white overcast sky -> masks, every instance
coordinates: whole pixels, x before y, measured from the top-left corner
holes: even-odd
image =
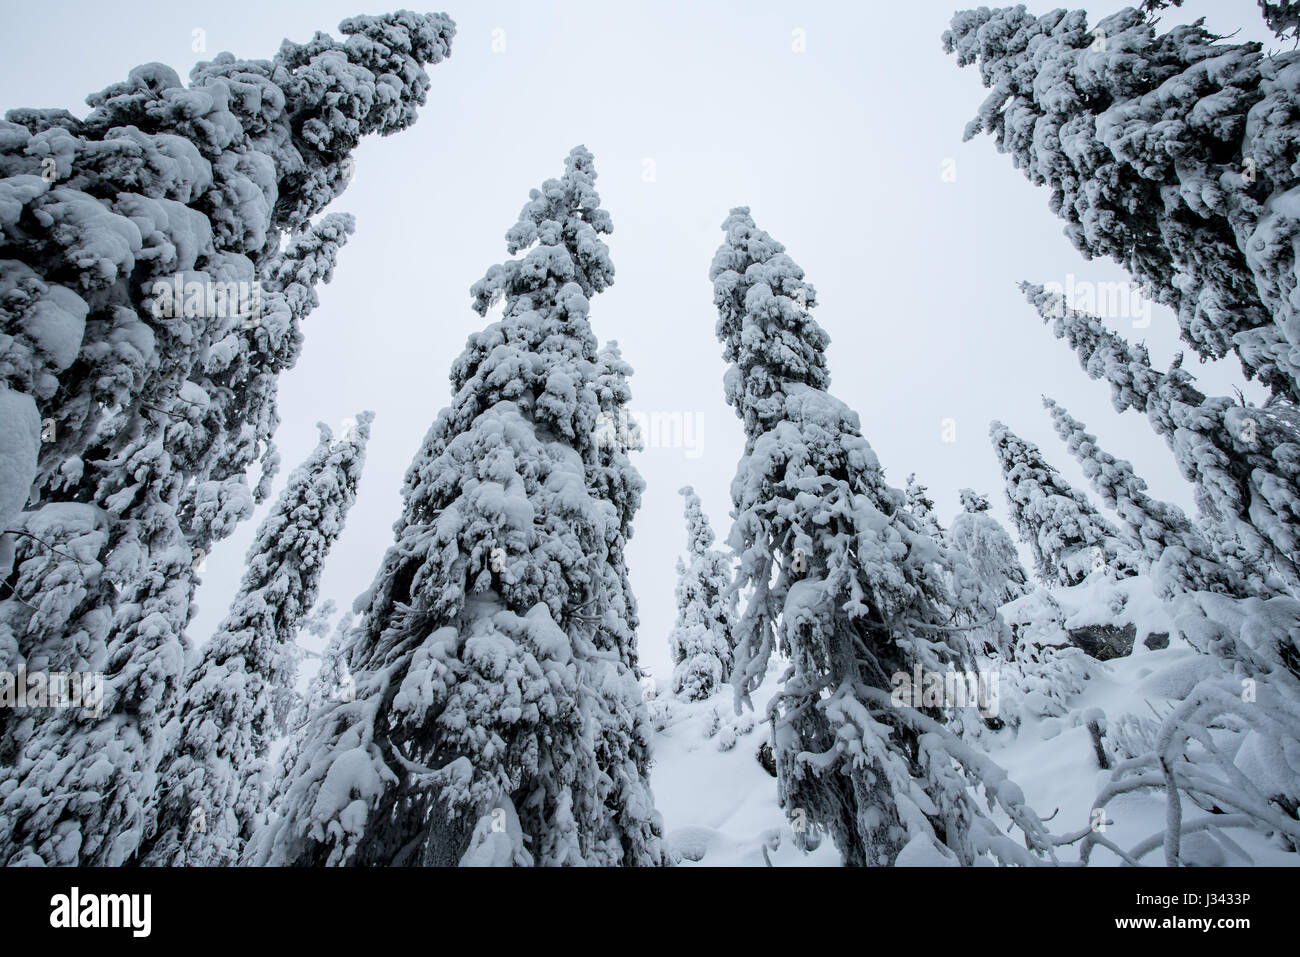
[[[1072,483],[1087,488],[1081,472],[1053,431],[1038,397],[1047,392],[1088,424],[1106,450],[1132,461],[1157,494],[1191,508],[1191,497],[1166,448],[1140,416],[1113,412],[1105,385],[1086,378],[1068,348],[1042,327],[1015,287],[1018,281],[1115,281],[1126,277],[1110,263],[1084,261],[1064,237],[1044,189],[1031,186],[985,135],[963,145],[961,132],[986,94],[975,68],[959,70],[938,39],[956,6],[951,0],[899,2],[483,2],[466,0],[446,9],[459,25],[451,58],[430,71],[433,89],[416,125],[401,135],[362,143],[351,187],[330,209],[355,213],[359,225],[305,330],[303,357],[281,381],[283,480],[314,446],[318,419],[335,426],[362,408],[377,412],[360,494],[325,572],[322,593],[344,607],[372,581],[399,512],[401,479],[431,420],[449,398],[447,369],[481,319],[469,309],[468,287],[505,254],[503,238],[532,187],[560,173],[567,150],[581,142],[595,153],[602,202],[612,215],[616,284],[593,302],[592,321],[600,340],[617,339],[633,368],[634,410],[699,417],[698,449],[651,448],[636,459],[648,485],[628,559],[643,621],[639,640],[643,661],[662,678],[671,670],[666,638],[674,617],[674,561],[685,546],[679,487],[694,484],[721,540],[729,531],[729,485],[742,445],[740,424],[724,401],[708,270],[729,207],[749,204],[759,225],[783,242],[818,290],[816,317],[830,334],[831,391],[855,408],[891,482],[901,487],[912,470],[929,486],[945,525],[958,510],[959,487],[991,493],[1000,518],[1007,519],[1001,478],[986,435],[993,417],[1039,445]],[[285,36],[301,42],[353,14],[391,9],[369,0],[173,2],[8,2],[0,6],[0,107],[63,107],[85,116],[84,99],[146,61],[162,61],[185,77],[193,64],[225,50],[247,58],[269,58]],[[190,635],[202,644],[224,614],[263,508],[209,558]],[[1203,16],[1218,33],[1271,42],[1252,0],[1188,0],[1165,24]],[[1174,315],[1158,307],[1147,330],[1120,318],[1111,324],[1167,363],[1178,346]],[[1241,379],[1231,362],[1198,367],[1207,390],[1221,394]],[[1120,8],[1095,0],[1086,4],[1093,21]],[[944,442],[944,419],[954,419],[956,441]],[[207,52],[192,49],[200,29]]]

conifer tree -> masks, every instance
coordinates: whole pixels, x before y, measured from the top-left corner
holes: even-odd
[[[362,618],[347,640],[347,665],[355,682],[355,699],[328,701],[300,733],[294,767],[248,859],[277,864],[416,865],[490,861],[520,864],[656,864],[664,862],[660,823],[648,786],[649,728],[632,633],[634,609],[620,552],[641,484],[624,454],[597,441],[599,418],[625,391],[626,370],[600,355],[588,319],[591,297],[611,285],[614,270],[602,237],[613,228],[594,188],[594,158],[577,146],[566,160],[564,175],[534,190],[506,239],[510,260],[492,267],[471,291],[476,312],[504,299],[502,317],[471,337],[451,372],[453,403],[438,415],[407,475],[396,537],[370,589],[355,605]],[[493,850],[496,832],[509,835],[506,848]]]
[[[350,612],[345,612],[340,617],[320,657],[320,667],[309,683],[307,691],[287,723],[291,734],[302,728],[312,716],[320,711],[328,700],[345,698],[356,683],[351,679],[346,662],[346,642],[356,616]]]
[[[1300,5],[1292,0],[1257,0],[1261,12],[1270,29],[1281,39],[1295,39],[1300,33]]]
[[[988,499],[969,489],[962,489],[959,493],[963,511],[952,521],[948,536],[951,547],[962,555],[991,590],[1000,604],[1015,600],[1031,591],[1025,570],[1011,538],[1003,527],[991,513]]]
[[[1037,446],[1018,437],[999,421],[990,423],[990,438],[1005,478],[1006,493],[1012,519],[1021,540],[1029,547],[1039,579],[1046,585],[1076,585],[1092,573],[1105,571],[1117,575],[1131,574],[1129,547],[1112,524],[1095,510],[1084,495],[1073,488],[1043,457]]]
[[[733,209],[723,225],[726,237],[710,269],[726,361],[725,394],[745,426],[745,451],[732,487],[735,521],[730,544],[741,559],[735,588],[750,594],[733,627],[737,638],[734,685],[742,705],[762,680],[770,656],[777,648],[791,660],[769,712],[781,803],[793,820],[808,826],[796,829],[796,841],[806,847],[810,834],[829,833],[848,864],[892,864],[901,859],[971,863],[987,854],[1025,863],[1050,854],[1039,821],[1001,772],[944,725],[957,709],[931,695],[900,706],[891,696],[903,676],[973,668],[973,654],[963,629],[988,611],[974,605],[987,591],[970,570],[927,534],[907,507],[904,493],[887,485],[875,454],[861,434],[857,415],[827,393],[826,335],[810,314],[817,294],[781,244],[756,226],[746,207]],[[987,818],[972,792],[976,783],[1026,831],[1025,844],[1009,838]]]
[[[714,535],[698,496],[689,485],[679,491],[684,496],[689,560],[677,562],[678,580],[676,588],[678,615],[669,639],[674,662],[673,693],[687,700],[701,700],[712,696],[731,677],[732,659],[731,621],[735,611],[735,596],[731,589],[730,559],[723,553],[713,548]]]
[[[613,508],[618,521],[606,525],[605,539],[609,554],[598,566],[603,581],[600,586],[601,632],[595,644],[618,655],[617,674],[598,684],[604,699],[596,761],[603,768],[608,768],[612,789],[606,804],[619,809],[625,823],[635,835],[629,840],[644,863],[661,849],[657,817],[643,813],[652,802],[647,795],[653,730],[645,700],[639,692],[635,702],[626,679],[629,674],[638,680],[638,690],[646,675],[640,665],[636,642],[639,616],[626,562],[626,547],[633,534],[632,520],[641,503],[644,481],[629,455],[644,448],[638,425],[626,414],[631,399],[630,378],[634,370],[623,358],[617,341],[611,339],[598,351],[595,387],[600,414],[595,435],[596,453],[586,467],[589,489]],[[618,424],[621,441],[609,442],[606,425],[611,415]],[[511,833],[524,833],[517,820]]]
[[[939,541],[943,541],[945,533],[937,518],[934,501],[929,497],[927,486],[920,484],[914,472],[908,476],[905,492],[908,507],[921,522],[927,533]]]
[[[298,676],[303,661],[309,657],[324,657],[311,652],[302,645],[303,636],[309,636],[326,644],[326,649],[331,636],[331,623],[337,610],[335,603],[331,598],[319,604],[301,620],[295,640],[284,648],[282,656],[284,673]],[[283,684],[272,689],[272,724],[275,738],[285,736],[294,724],[296,716],[301,715],[307,706],[305,698],[293,684]]]
[[[254,830],[254,839],[265,825],[270,809],[281,801],[291,782],[290,774],[298,761],[303,737],[301,733],[310,719],[321,712],[330,701],[350,702],[355,697],[356,685],[346,664],[349,637],[356,615],[350,611],[340,616],[320,658],[320,667],[309,683],[307,690],[289,716],[287,742],[280,754],[275,769],[268,774],[267,787],[263,789],[257,815],[258,825]],[[245,862],[248,857],[246,844]]]
[[[373,413],[362,412],[349,434],[336,441],[323,423],[318,447],[290,477],[248,552],[247,567],[229,612],[207,645],[178,702],[179,740],[161,765],[155,834],[144,842],[140,858],[146,865],[234,865],[252,832],[260,806],[269,745],[275,736],[273,705],[276,693],[291,688],[296,676],[295,638],[304,615],[316,601],[324,560],[343,529],[345,517],[355,498]]]

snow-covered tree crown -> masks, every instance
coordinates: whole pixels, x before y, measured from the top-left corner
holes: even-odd
[[[600,198],[594,187],[596,175],[593,155],[582,145],[572,148],[565,162],[565,171],[562,178],[546,180],[540,189],[531,189],[529,202],[522,209],[518,221],[506,234],[508,253],[515,255],[538,244],[570,251],[568,267],[555,267],[559,279],[576,281],[587,297],[604,290],[613,282],[614,269],[607,246],[598,235],[612,233],[612,221],[608,212],[600,207]],[[476,310],[484,316],[494,294],[506,290],[510,282],[520,278],[509,263],[498,267],[502,273],[491,272],[473,290]],[[542,260],[518,266],[525,278],[530,273],[546,282],[546,274],[538,269]]]
[[[962,489],[959,494],[963,509],[953,520],[947,538],[953,549],[962,554],[999,603],[1013,600],[1029,592],[1027,577],[1014,544],[1004,528],[992,515],[988,498],[969,489]]]
[[[734,616],[735,595],[731,588],[731,563],[728,556],[712,548],[714,535],[699,498],[692,487],[686,486],[679,490],[685,501],[688,557],[678,563],[678,581],[675,591],[679,613],[668,639],[674,660],[673,692],[687,700],[701,700],[717,692],[730,677],[733,660],[732,620]]]
[[[906,493],[909,507],[920,517],[933,515],[935,503],[928,493],[928,487],[919,482],[915,473],[910,473],[907,478],[905,493]]]
[[[1133,345],[1106,327],[1101,318],[1073,308],[1063,302],[1058,294],[1048,292],[1043,285],[1023,282],[1018,285],[1026,298],[1057,337],[1065,340],[1076,352],[1080,365],[1093,379],[1106,379],[1112,387],[1112,404],[1120,413],[1131,407],[1143,412],[1147,407],[1147,401],[1162,380],[1162,374],[1152,368],[1148,352],[1144,345]]]
[[[908,474],[905,490],[905,496],[908,508],[917,519],[928,535],[940,542],[944,541],[946,533],[938,519],[934,501],[929,495],[927,486],[920,483],[915,473]]]
[[[804,281],[804,272],[785,252],[785,247],[755,225],[748,207],[736,207],[723,223],[726,239],[714,256],[709,275],[714,284],[714,301],[719,313],[717,334],[723,345],[723,359],[732,364],[725,379],[726,397],[746,423],[747,432],[753,433],[752,417],[756,423],[779,416],[785,386],[798,383],[820,390],[830,386],[824,351],[830,339],[808,312],[817,305],[814,286]]]
[[[607,247],[598,235],[613,230],[608,213],[599,206],[592,155],[579,145],[567,156],[564,175],[533,190],[516,223],[506,234],[508,251],[522,256],[493,266],[471,289],[474,309],[484,316],[494,303],[504,301],[501,319],[470,335],[465,349],[452,365],[451,382],[458,401],[450,411],[461,429],[483,410],[503,400],[515,402],[521,410],[583,448],[594,442],[600,410],[599,398],[591,387],[598,359],[597,342],[587,320],[590,297],[613,283],[614,269]],[[580,381],[588,384],[575,393]]]
[[[701,500],[692,487],[688,485],[679,490],[685,501],[685,514],[687,530],[688,550],[691,555],[703,555],[713,544],[715,536],[707,517],[703,511]]]

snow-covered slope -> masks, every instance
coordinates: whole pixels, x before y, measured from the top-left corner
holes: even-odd
[[[1100,768],[1086,720],[1103,714],[1106,747],[1113,748],[1125,725],[1163,715],[1202,675],[1219,667],[1212,658],[1199,654],[1180,638],[1144,575],[1116,582],[1097,576],[1077,586],[1051,590],[1068,630],[1091,624],[1134,625],[1135,643],[1131,654],[1105,662],[1086,658],[1087,678],[1080,693],[1067,697],[1065,715],[1040,717],[1030,712],[1020,714],[1019,728],[1008,726],[981,739],[989,754],[1023,790],[1029,802],[1057,834],[1081,831],[1092,823],[1091,806],[1112,772]],[[652,785],[656,804],[663,815],[671,849],[684,866],[765,866],[764,843],[777,844],[766,854],[772,866],[839,866],[841,857],[828,840],[808,855],[793,847],[792,823],[777,803],[776,781],[760,764],[755,754],[769,734],[764,707],[778,686],[786,662],[774,659],[754,700],[760,711],[736,717],[729,687],[708,700],[688,703],[664,696],[650,703],[656,730]],[[1249,830],[1229,830],[1233,848],[1200,833],[1187,836],[1183,859],[1203,865],[1300,865],[1297,855]],[[1161,831],[1165,823],[1165,794],[1161,792],[1123,796],[1109,803],[1104,834],[1125,848]],[[1254,781],[1270,773],[1267,765],[1239,752],[1238,763]],[[1094,849],[1089,865],[1117,865],[1119,858],[1104,848]],[[1143,641],[1150,635],[1169,634],[1169,646],[1152,650]],[[1066,846],[1059,852],[1062,863],[1078,861],[1077,846]],[[1184,801],[1184,819],[1202,816],[1208,811]],[[1002,677],[1004,709],[1014,700],[1007,675]],[[1159,853],[1147,856],[1142,863],[1160,865]],[[1014,617],[1017,601],[1003,607],[1007,617]]]
[[[736,716],[730,686],[705,701],[688,702],[664,695],[651,701],[651,716],[656,730],[651,782],[656,804],[664,819],[670,851],[682,866],[765,866],[764,848],[772,866],[839,866],[841,857],[828,841],[807,855],[794,847],[792,824],[777,803],[776,780],[759,763],[756,752],[771,732],[764,718],[767,702],[776,690],[786,662],[773,659],[761,688],[753,696],[758,711]]]

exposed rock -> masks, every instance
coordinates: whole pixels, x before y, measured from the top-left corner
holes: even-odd
[[[777,772],[773,752],[769,743],[764,742],[759,746],[756,757],[761,766],[773,777],[777,777]]]
[[[1071,643],[1096,660],[1103,661],[1126,656],[1131,653],[1136,637],[1136,627],[1131,622],[1121,627],[1110,625],[1093,625],[1070,629],[1068,633]]]
[[[1153,650],[1168,648],[1170,637],[1168,633],[1162,633],[1152,632],[1144,639],[1143,643],[1146,648]]]

